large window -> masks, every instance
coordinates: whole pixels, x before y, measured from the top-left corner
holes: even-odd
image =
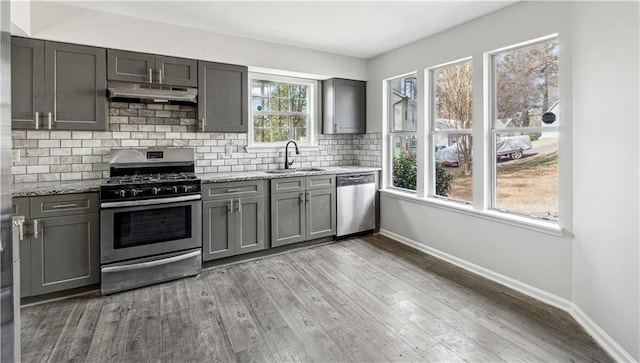
[[[272,145],[285,142],[289,140],[294,140],[302,144],[312,144],[314,140],[316,81],[296,78],[259,74],[253,73],[251,77],[251,104],[250,113],[251,121],[250,144],[255,145]]]
[[[558,72],[558,60],[559,54],[557,38],[499,52],[492,55],[493,85],[492,140],[493,180],[492,207],[499,210],[523,214],[539,218],[554,220],[558,220],[558,127],[560,122],[559,107]]]
[[[431,107],[431,126],[432,144],[434,148],[434,157],[432,177],[434,178],[434,195],[470,203],[473,199],[472,176],[472,67],[471,60],[467,60],[430,69]]]
[[[417,127],[417,76],[415,74],[388,80],[388,106],[389,143],[391,159],[391,186],[416,191],[417,177],[417,139],[416,135]]]

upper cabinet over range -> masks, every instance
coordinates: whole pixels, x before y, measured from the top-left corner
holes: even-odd
[[[142,83],[160,84],[164,85],[173,86],[196,87],[198,83],[197,74],[197,61],[192,59],[188,59],[141,53],[109,49],[107,54],[108,60],[108,80]]]
[[[12,95],[12,128],[51,130],[104,130],[106,126],[107,109],[106,88],[106,49],[23,38],[12,37],[11,85]]]
[[[361,81],[334,78],[323,81],[323,134],[344,134],[365,133],[366,96],[365,98],[366,82]]]

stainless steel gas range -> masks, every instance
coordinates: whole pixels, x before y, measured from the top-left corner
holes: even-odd
[[[201,183],[194,172],[194,149],[184,148],[180,149],[146,149],[112,150],[110,166],[111,177],[101,186],[100,196],[101,202],[101,239],[101,288],[103,295],[188,276],[199,274],[202,266],[201,193]]]

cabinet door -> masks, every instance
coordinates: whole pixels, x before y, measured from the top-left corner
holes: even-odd
[[[51,42],[45,42],[45,103],[47,114],[43,115],[43,123],[48,129],[85,130],[105,130],[107,113],[106,82],[106,49]]]
[[[336,188],[328,188],[326,189],[311,190],[306,192],[306,229],[307,227],[306,239],[309,240],[328,236],[332,236],[336,234]]]
[[[31,286],[32,294],[36,295],[94,284],[100,282],[99,269],[99,218],[97,213],[38,219],[32,220],[31,248]]]
[[[179,86],[192,87],[196,87],[198,82],[197,75],[197,61],[190,59],[161,56],[156,56],[156,67],[158,79],[158,83],[165,85]]]
[[[109,49],[107,53],[108,61],[108,80],[121,81],[140,83],[151,83],[154,77],[153,73],[156,72],[155,67],[155,55],[151,54],[115,50]]]
[[[264,196],[242,198],[237,200],[236,231],[236,254],[246,253],[265,249],[264,228]]]
[[[234,215],[232,212],[232,199],[226,199],[224,200],[219,200],[203,202],[203,260],[206,261],[230,256],[234,255],[235,226]]]
[[[271,199],[272,246],[275,247],[304,241],[306,235],[305,231],[306,211],[305,212],[304,192],[293,192],[287,193],[272,194]]]
[[[333,79],[323,82],[323,93],[325,98],[323,106],[323,132],[326,134],[340,134],[365,133],[366,97],[366,82],[342,79]]]
[[[234,132],[248,132],[248,67],[199,61],[198,66],[198,103],[199,131]]]
[[[41,115],[44,111],[44,42],[39,40],[12,37],[11,44],[11,94],[12,128],[21,128],[36,129],[36,111]]]

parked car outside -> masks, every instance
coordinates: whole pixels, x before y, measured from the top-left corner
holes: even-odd
[[[531,149],[531,138],[527,135],[519,135],[521,136],[500,137],[496,142],[496,157],[499,159],[505,157],[509,157],[513,160],[520,159],[523,155],[523,151]],[[438,147],[435,153],[435,161],[441,163],[446,166],[456,166],[458,162],[457,145],[454,143],[446,147]]]

